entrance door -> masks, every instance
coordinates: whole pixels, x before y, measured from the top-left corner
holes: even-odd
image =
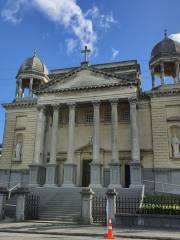
[[[130,166],[129,165],[125,165],[125,187],[128,188],[129,188],[130,182]]]
[[[82,186],[84,187],[88,187],[90,183],[90,164],[92,160],[83,160],[82,175]]]

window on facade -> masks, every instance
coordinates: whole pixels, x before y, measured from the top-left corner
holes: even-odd
[[[111,113],[112,112],[108,111],[104,113],[104,122],[110,122],[111,120]]]
[[[129,111],[125,110],[127,111],[122,111],[120,114],[120,121],[129,121],[130,119],[130,115]]]
[[[63,116],[61,112],[59,115],[59,123],[62,124],[63,124]]]
[[[86,113],[85,116],[85,123],[89,123],[89,124],[93,123],[93,113],[89,112],[90,113]]]

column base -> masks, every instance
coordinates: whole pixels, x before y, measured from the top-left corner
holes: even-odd
[[[46,165],[46,181],[44,187],[57,187],[56,182],[57,184],[57,166],[56,164],[52,164],[50,163]]]
[[[130,188],[142,188],[143,184],[142,183],[142,170],[141,163],[139,162],[135,162],[135,161],[131,163],[130,167],[131,179],[131,183],[129,187]]]
[[[109,188],[111,189],[116,188],[122,188],[121,183],[120,185],[121,178],[120,180],[121,173],[120,175],[121,168],[120,170],[121,166],[120,163],[116,162],[118,163],[112,163],[108,164],[110,165],[110,183],[108,187]]]
[[[32,187],[38,187],[42,185],[42,181],[43,177],[44,167],[41,165],[35,164],[33,164],[29,166],[30,168],[29,186]]]
[[[91,182],[89,187],[94,188],[102,188],[101,179],[101,172],[102,164],[100,163],[95,163],[93,162],[90,164],[91,168]]]
[[[62,186],[63,187],[75,187],[76,179],[76,164],[75,164],[68,163],[64,164],[64,180]]]

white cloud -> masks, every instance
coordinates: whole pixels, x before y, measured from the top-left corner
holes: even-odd
[[[111,14],[104,15],[106,14],[101,14],[99,8],[98,10],[97,6],[93,6],[93,8],[88,10],[85,15],[89,17],[93,20],[96,20],[96,24],[100,27],[106,29],[110,28],[112,24],[118,23],[117,22],[114,18],[111,12]]]
[[[72,53],[77,46],[78,43],[77,40],[76,40],[72,38],[68,39],[66,39],[67,51],[68,54]]]
[[[175,33],[177,34],[172,34],[168,37],[171,38],[173,40],[174,40],[180,43],[180,33]]]
[[[117,56],[119,53],[119,51],[113,48],[112,49],[112,55],[111,59],[114,60]]]
[[[27,3],[27,0],[19,0],[11,1],[13,0],[8,0],[4,9],[2,10],[1,15],[5,21],[9,21],[13,23],[14,24],[16,24],[22,21],[22,18],[18,16],[19,12],[24,5],[25,4]]]
[[[9,21],[15,24],[20,22],[22,19],[22,9],[26,8],[28,9],[32,7],[37,9],[47,16],[50,20],[54,22],[62,25],[70,31],[70,33],[73,33],[73,40],[67,40],[66,43],[69,49],[73,51],[75,47],[83,48],[86,44],[91,50],[91,52],[95,51],[95,46],[97,39],[96,31],[94,30],[93,23],[95,27],[100,27],[106,29],[108,29],[112,24],[116,22],[113,17],[112,14],[108,15],[101,14],[98,8],[94,6],[91,10],[90,8],[85,14],[80,7],[76,2],[76,0],[30,0],[32,1],[26,0],[8,0],[1,12],[1,16],[2,16],[4,20]]]

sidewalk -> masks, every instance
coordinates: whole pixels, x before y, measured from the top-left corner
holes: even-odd
[[[47,234],[56,235],[79,236],[88,236],[97,237],[102,236],[103,240],[103,235],[106,231],[106,227],[99,226],[95,225],[87,226],[83,225],[67,224],[54,221],[28,221],[24,222],[18,222],[20,223],[12,222],[0,222],[0,232],[28,233],[35,234]],[[180,240],[180,230],[157,229],[147,228],[113,228],[113,232],[116,237],[132,238],[147,239],[160,239],[167,240],[176,239]]]

